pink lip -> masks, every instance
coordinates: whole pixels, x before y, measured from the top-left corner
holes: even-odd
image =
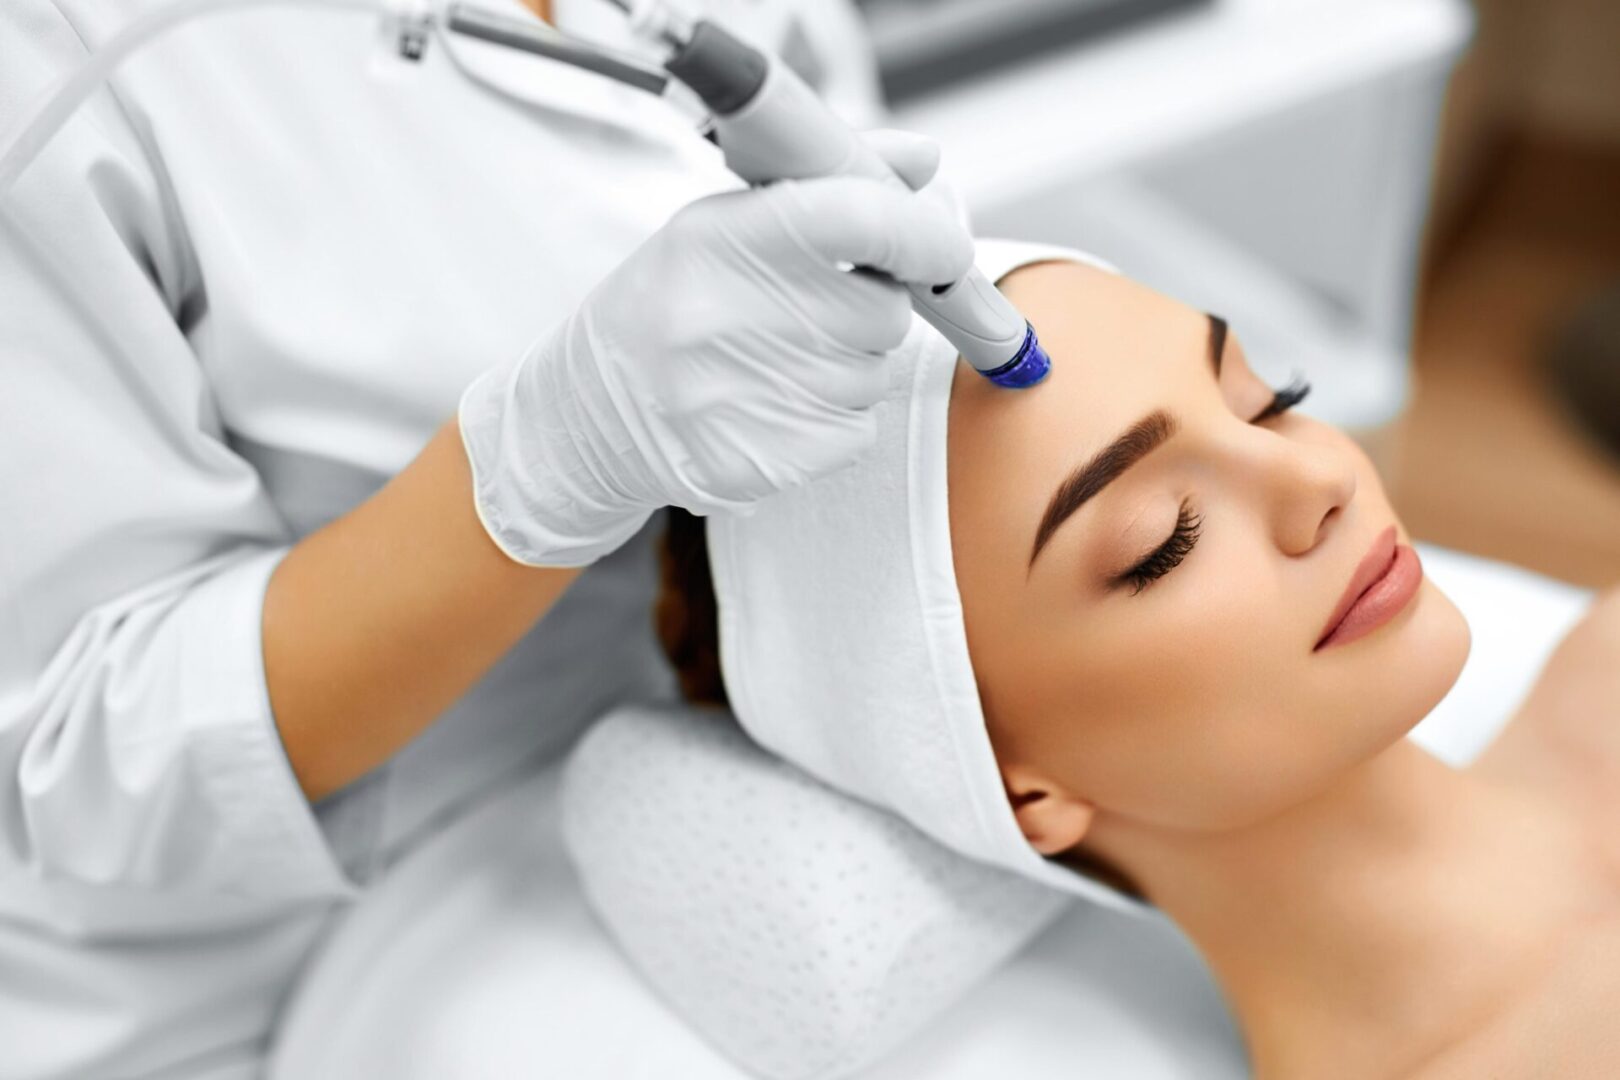
[[[1421,563],[1414,548],[1396,543],[1396,526],[1390,525],[1379,536],[1358,566],[1326,625],[1313,651],[1355,640],[1382,626],[1403,609],[1416,593],[1422,579]]]

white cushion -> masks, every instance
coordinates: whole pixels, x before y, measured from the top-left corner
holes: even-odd
[[[575,750],[565,776],[563,834],[588,899],[643,975],[709,1041],[754,1074],[785,1080],[847,1075],[898,1046],[1050,923],[1070,902],[1067,896],[1016,874],[959,856],[897,817],[829,788],[754,744],[727,712],[673,705],[622,707],[599,722]]]

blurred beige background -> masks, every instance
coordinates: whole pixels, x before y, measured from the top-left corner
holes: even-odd
[[[1571,317],[1605,287],[1620,286],[1620,4],[1613,0],[1476,0],[1480,34],[1455,77],[1447,105],[1415,347],[1416,395],[1399,433],[1400,450],[1389,481],[1399,509],[1416,537],[1514,562],[1592,587],[1620,583],[1620,458],[1584,428],[1561,402],[1546,371],[1553,344]]]

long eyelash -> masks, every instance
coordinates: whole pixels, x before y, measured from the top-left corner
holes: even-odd
[[[1271,403],[1260,413],[1250,421],[1254,423],[1280,415],[1302,402],[1309,395],[1312,385],[1296,372],[1286,387],[1275,391]]]
[[[1150,584],[1176,567],[1194,548],[1201,533],[1202,517],[1191,512],[1190,503],[1184,500],[1180,508],[1175,529],[1165,543],[1130,570],[1120,575],[1116,580],[1117,585],[1134,585],[1132,595],[1138,594]]]
[[[1132,585],[1132,596],[1137,594],[1180,564],[1196,545],[1201,534],[1202,517],[1192,513],[1189,502],[1184,501],[1179,509],[1176,526],[1171,535],[1163,544],[1134,567],[1117,577],[1116,585]],[[1313,387],[1297,373],[1284,388],[1275,391],[1271,403],[1250,422],[1257,422],[1283,414],[1306,399]]]

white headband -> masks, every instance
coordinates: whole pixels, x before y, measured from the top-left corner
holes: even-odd
[[[1009,869],[1070,894],[1127,911],[1150,910],[1142,902],[1044,857],[1026,843],[1008,803],[985,724],[970,660],[951,550],[946,469],[947,414],[956,357],[944,340],[919,321],[900,358],[900,382],[878,406],[878,445],[854,467],[768,500],[749,517],[716,516],[708,524],[725,682],[734,713],[755,741],[828,784],[898,814],[923,832],[966,856]],[[1018,267],[1044,261],[1079,261],[1114,272],[1112,267],[1080,252],[1046,246],[981,242],[978,263],[993,282]]]

